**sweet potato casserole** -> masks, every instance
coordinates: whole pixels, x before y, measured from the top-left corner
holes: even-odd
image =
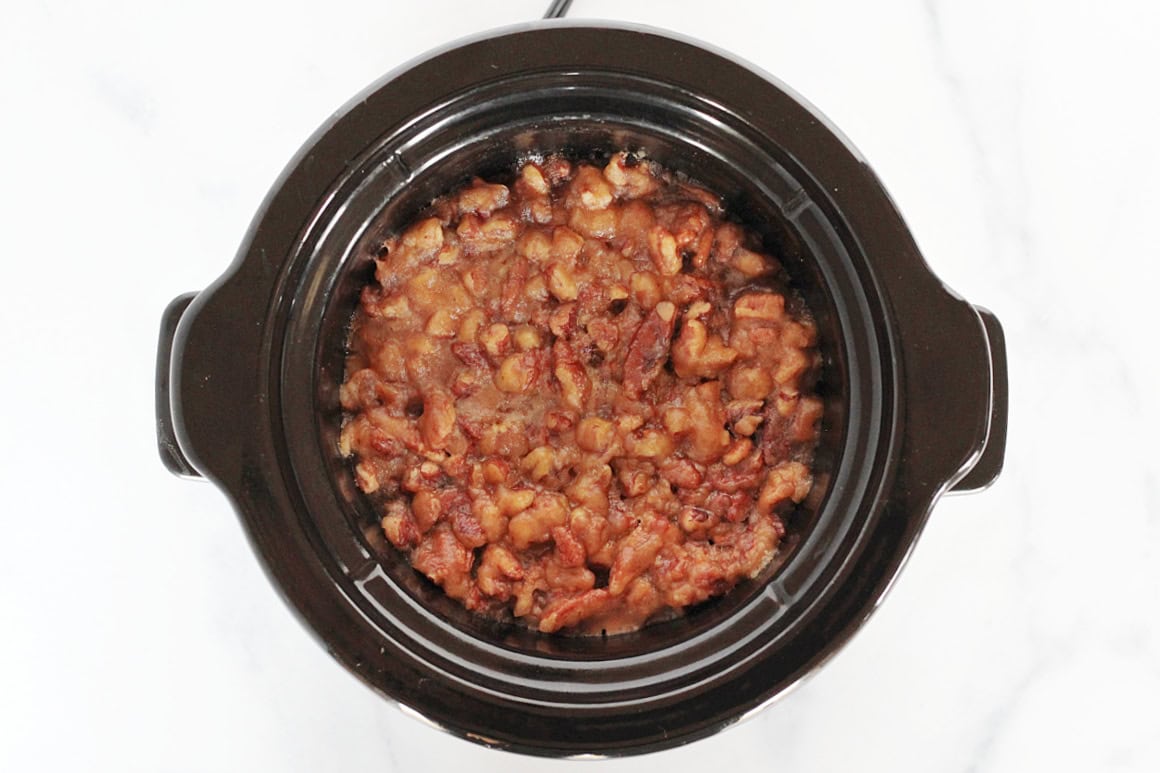
[[[726,219],[717,196],[633,155],[621,153],[599,166],[554,157],[524,163],[509,185],[475,179],[385,242],[376,262],[375,281],[364,288],[350,333],[340,451],[351,458],[357,483],[378,507],[385,536],[418,570],[473,612],[523,621],[542,632],[623,633],[719,595],[765,568],[785,534],[783,517],[808,494],[822,404],[812,391],[817,362],[814,325],[802,302],[787,290],[781,267],[754,235]]]

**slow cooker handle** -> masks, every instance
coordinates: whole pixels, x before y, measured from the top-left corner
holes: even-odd
[[[181,477],[198,478],[202,477],[182,451],[174,430],[173,407],[170,393],[171,363],[176,332],[180,318],[198,294],[191,291],[176,298],[164,310],[161,326],[156,373],[156,412],[158,448],[162,461],[170,472]]]
[[[1005,337],[1001,326],[995,315],[984,307],[974,306],[981,319],[985,330],[990,355],[991,373],[990,417],[989,430],[981,454],[969,471],[950,488],[951,492],[964,493],[982,490],[990,485],[997,478],[1003,467],[1006,443],[1008,410],[1008,381]]]

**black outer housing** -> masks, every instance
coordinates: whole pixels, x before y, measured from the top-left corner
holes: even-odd
[[[388,76],[341,110],[306,143],[263,203],[233,265],[211,288],[174,300],[164,317],[158,367],[158,431],[163,460],[175,473],[210,478],[230,496],[274,584],[333,655],[373,688],[459,736],[516,751],[553,756],[629,754],[665,748],[711,734],[769,702],[831,656],[867,618],[892,582],[942,491],[987,486],[1001,468],[1006,420],[1006,377],[1001,329],[994,317],[951,294],[929,270],[889,197],[862,158],[815,110],[771,78],[706,48],[649,29],[543,22],[454,45]],[[383,546],[370,509],[336,450],[344,340],[359,286],[367,280],[381,229],[399,226],[439,195],[476,174],[500,173],[535,152],[595,157],[631,147],[726,194],[727,207],[762,234],[816,314],[823,359],[821,389],[826,405],[814,492],[790,521],[787,545],[763,575],[678,620],[607,639],[546,636],[470,616]]]

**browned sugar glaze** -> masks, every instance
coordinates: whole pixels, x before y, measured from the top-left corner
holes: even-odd
[[[353,458],[357,484],[380,507],[384,535],[422,573],[471,610],[491,616],[514,617],[541,631],[623,632],[719,595],[765,568],[786,533],[782,517],[807,495],[822,403],[810,392],[816,368],[815,329],[801,303],[788,303],[777,260],[759,252],[756,237],[723,218],[718,197],[655,166],[619,153],[602,168],[554,157],[524,164],[510,186],[478,180],[433,204],[427,216],[387,241],[354,318],[341,400],[345,413],[340,452]]]

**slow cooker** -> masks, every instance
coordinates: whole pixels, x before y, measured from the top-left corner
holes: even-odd
[[[490,746],[550,756],[622,755],[670,747],[713,733],[767,704],[829,658],[867,619],[890,586],[941,493],[984,488],[1001,470],[1005,437],[1006,390],[1003,335],[996,317],[950,292],[928,268],[898,211],[864,159],[823,116],[779,82],[726,55],[655,30],[556,21],[503,30],[446,48],[389,75],[347,104],[309,139],[270,190],[229,269],[207,289],[177,298],[164,313],[157,376],[157,419],[161,456],[172,472],[211,479],[232,501],[273,584],[331,654],[373,689],[454,734]],[[376,533],[376,517],[337,450],[345,338],[360,287],[371,275],[374,250],[385,234],[470,177],[510,174],[520,160],[546,152],[595,160],[631,148],[723,195],[727,209],[761,236],[815,313],[823,361],[819,388],[825,402],[814,491],[790,521],[787,541],[765,573],[679,619],[608,638],[548,635],[473,616],[410,568]]]

